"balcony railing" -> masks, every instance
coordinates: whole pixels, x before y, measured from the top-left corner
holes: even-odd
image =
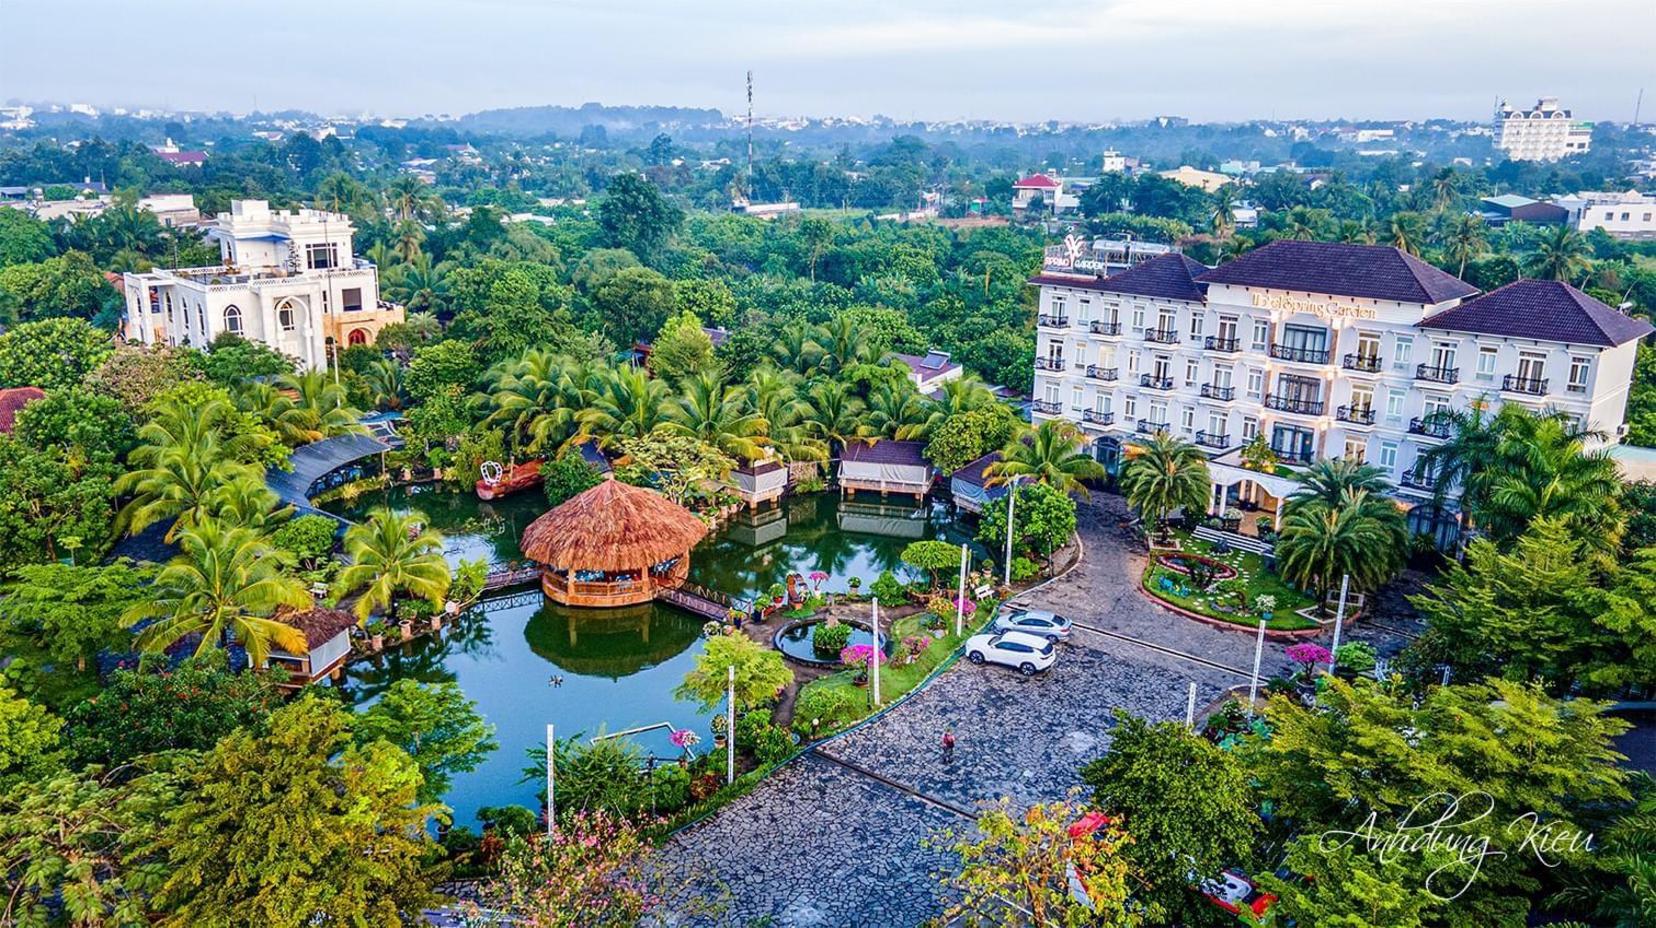
[[[1140,380],[1140,386],[1144,388],[1163,390],[1172,390],[1174,383],[1172,377],[1159,377],[1148,374],[1142,374]]]
[[[1087,365],[1085,369],[1085,373],[1088,378],[1104,381],[1108,381],[1113,382],[1119,380],[1119,372],[1117,367],[1106,368],[1095,365]]]
[[[1265,398],[1265,404],[1267,408],[1292,414],[1318,416],[1323,414],[1325,406],[1324,401],[1279,394],[1268,394]]]
[[[1459,376],[1459,367],[1442,367],[1424,363],[1416,365],[1416,379],[1445,384],[1453,384],[1458,382]]]
[[[1200,386],[1200,394],[1202,398],[1228,402],[1234,399],[1236,389],[1232,386],[1221,386],[1213,384],[1205,383]]]
[[[1340,421],[1361,425],[1373,425],[1376,417],[1372,406],[1353,406],[1345,405],[1337,408],[1335,418]]]
[[[1330,357],[1330,352],[1325,349],[1317,349],[1293,347],[1282,345],[1271,345],[1269,351],[1270,357],[1279,360],[1311,364],[1328,364]]]
[[[1401,475],[1399,481],[1400,485],[1414,489],[1431,490],[1435,488],[1438,482],[1436,475],[1427,470],[1417,468],[1404,471]]]
[[[1167,432],[1171,429],[1169,423],[1161,422],[1153,422],[1146,419],[1142,419],[1137,422],[1135,429],[1136,433],[1150,435],[1159,432]]]
[[[1229,439],[1227,434],[1210,432],[1203,430],[1198,430],[1195,436],[1195,440],[1198,445],[1215,448],[1224,448],[1229,446]]]
[[[1437,420],[1426,417],[1417,417],[1411,419],[1408,426],[1408,433],[1438,438],[1448,438],[1452,433],[1453,427],[1450,422]]]
[[[1166,344],[1175,344],[1179,342],[1179,336],[1176,330],[1170,329],[1145,329],[1144,334],[1144,341],[1151,343]]]
[[[1311,461],[1314,453],[1310,448],[1287,449],[1272,445],[1271,450],[1278,459],[1290,462],[1307,463]]]
[[[1032,401],[1031,407],[1034,412],[1049,415],[1057,415],[1061,410],[1061,404],[1056,401],[1050,401],[1037,399]]]
[[[1036,357],[1034,364],[1036,370],[1049,371],[1061,371],[1065,370],[1065,363],[1062,358],[1044,358]]]
[[[1226,338],[1214,336],[1207,336],[1204,341],[1205,350],[1220,352],[1236,352],[1240,350],[1238,338]]]
[[[1082,417],[1084,421],[1091,424],[1104,426],[1113,425],[1116,415],[1112,412],[1106,412],[1093,409],[1085,409],[1082,413]]]
[[[1381,370],[1382,362],[1379,355],[1345,354],[1342,361],[1342,367],[1348,370],[1367,373],[1377,373]]]
[[[1121,324],[1117,322],[1092,321],[1089,325],[1089,329],[1093,334],[1105,336],[1119,336],[1121,333]]]
[[[1549,381],[1545,378],[1531,378],[1514,375],[1504,375],[1502,389],[1504,391],[1538,396],[1547,394]]]
[[[1063,316],[1044,314],[1038,315],[1038,326],[1045,328],[1067,328],[1070,323],[1068,316]]]

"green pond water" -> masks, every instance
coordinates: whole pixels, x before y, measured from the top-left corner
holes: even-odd
[[[477,808],[514,803],[534,806],[540,783],[522,781],[527,749],[544,744],[546,724],[555,724],[560,737],[621,731],[661,723],[698,729],[709,746],[708,719],[694,703],[675,699],[673,692],[702,650],[701,619],[669,606],[651,605],[613,609],[571,609],[550,603],[533,587],[486,598],[446,631],[348,666],[341,686],[354,704],[369,704],[396,679],[456,682],[495,728],[499,746],[476,771],[457,775],[445,800],[455,811],[455,824],[474,824]],[[746,599],[795,574],[827,573],[822,590],[846,591],[850,577],[860,577],[865,589],[885,568],[904,575],[898,554],[912,540],[940,538],[957,543],[968,539],[940,504],[916,505],[840,499],[827,493],[788,499],[782,506],[739,516],[692,552],[690,580]],[[521,531],[548,507],[537,489],[487,503],[470,494],[426,485],[385,490],[327,509],[358,519],[377,507],[421,511],[445,537],[449,561],[481,558],[497,565],[518,560]],[[642,748],[661,757],[676,756],[662,728],[635,737]]]

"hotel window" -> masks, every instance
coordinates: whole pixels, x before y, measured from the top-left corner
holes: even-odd
[[[1204,323],[1204,317],[1202,313],[1198,312],[1192,312],[1190,319],[1189,335],[1194,339],[1198,338],[1203,335]]]
[[[1498,349],[1491,347],[1480,347],[1479,352],[1475,377],[1480,381],[1491,381],[1495,378],[1498,356]]]
[[[1111,411],[1113,396],[1108,392],[1099,392],[1095,398],[1095,410],[1102,414],[1107,414]]]
[[[278,319],[280,327],[285,332],[289,332],[294,331],[295,327],[294,313],[291,306],[284,304],[278,311]]]
[[[1264,378],[1262,371],[1255,369],[1249,369],[1247,376],[1247,387],[1246,391],[1248,396],[1257,398],[1262,395]]]
[[[1213,372],[1213,385],[1222,389],[1231,387],[1233,380],[1233,371],[1231,367],[1227,366],[1221,366],[1215,365]]]
[[[241,312],[236,305],[228,305],[223,312],[224,330],[238,335],[242,333],[242,319]]]
[[[1080,411],[1084,408],[1083,403],[1084,400],[1082,388],[1078,386],[1072,388],[1072,395],[1071,406],[1073,411]]]
[[[1181,416],[1181,426],[1184,431],[1189,432],[1194,430],[1194,410],[1187,407],[1182,409]]]
[[[1199,362],[1193,359],[1187,359],[1185,367],[1185,386],[1191,386],[1195,384],[1199,375]]]
[[[1136,417],[1136,397],[1129,395],[1124,398],[1124,418],[1128,419],[1132,419]]]
[[[1151,402],[1147,418],[1153,423],[1160,426],[1165,426],[1169,424],[1166,403]]]
[[[1139,355],[1137,351],[1129,351],[1127,354],[1127,370],[1130,378],[1138,373],[1139,367]]]
[[[1630,221],[1630,212],[1623,212],[1621,215],[1621,221]]]
[[[1389,423],[1396,424],[1402,421],[1407,395],[1404,390],[1393,389],[1388,392],[1385,414]]]
[[[164,300],[167,313],[170,319],[173,315],[173,303],[170,291],[164,294]]]
[[[1545,355],[1535,352],[1525,351],[1520,353],[1517,370],[1517,376],[1521,382],[1520,386],[1534,389],[1539,387],[1540,381],[1544,379]]]
[[[197,303],[197,325],[200,332],[205,335],[207,331],[205,319],[204,304]]]
[[[338,266],[337,251],[337,245],[331,243],[314,243],[306,245],[307,267],[311,269],[330,269]]]
[[[1244,417],[1242,425],[1241,437],[1243,441],[1250,441],[1258,434],[1258,420],[1252,417]]]
[[[1397,371],[1407,371],[1412,355],[1412,338],[1400,336],[1394,341],[1393,360],[1393,369]]]
[[[1145,324],[1145,312],[1143,307],[1134,305],[1132,313],[1131,329],[1137,334],[1141,334]]]
[[[1223,414],[1215,413],[1210,413],[1208,421],[1208,426],[1207,431],[1216,436],[1221,436],[1225,434],[1228,423],[1227,418]]]
[[[1351,394],[1350,405],[1354,411],[1373,411],[1373,396],[1372,389],[1365,387],[1354,387]]]
[[[327,290],[323,290],[321,295],[322,301],[322,310],[324,314],[331,314],[330,292]]]
[[[1218,321],[1218,325],[1217,338],[1223,341],[1234,341],[1237,337],[1237,317],[1221,316]]]
[[[1587,392],[1590,369],[1590,359],[1585,357],[1571,357],[1567,388],[1568,392],[1583,393]]]
[[[1358,463],[1364,463],[1366,454],[1366,441],[1361,439],[1353,439],[1349,438],[1344,441],[1343,457]]]
[[[1358,334],[1357,353],[1358,358],[1378,360],[1380,356],[1381,342],[1379,334],[1371,332],[1362,332]]]
[[[1082,297],[1079,301],[1078,316],[1080,325],[1085,326],[1093,320],[1093,308],[1090,300]]]
[[[1045,401],[1055,407],[1059,402],[1059,393],[1058,386],[1052,383],[1048,383],[1045,388]]]
[[[1258,351],[1265,351],[1267,347],[1269,338],[1269,322],[1262,320],[1257,320],[1253,322],[1251,350]]]
[[[1450,410],[1450,403],[1448,397],[1438,396],[1427,396],[1423,404],[1423,418],[1429,418]]]
[[[1064,297],[1054,296],[1051,302],[1050,314],[1055,317],[1059,318],[1063,318],[1065,314],[1066,302]]]
[[[1389,471],[1395,470],[1397,462],[1398,443],[1390,441],[1385,441],[1380,444],[1378,459],[1379,466]]]
[[[341,291],[342,310],[347,313],[359,311],[363,308],[362,293],[362,288],[348,288]]]

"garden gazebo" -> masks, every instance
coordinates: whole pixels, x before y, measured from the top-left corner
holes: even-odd
[[[652,601],[660,590],[678,588],[687,576],[690,550],[708,533],[705,524],[692,513],[655,492],[611,479],[602,481],[539,517],[524,532],[521,548],[525,557],[542,565],[542,588],[546,595],[558,603],[574,606],[605,607],[632,605]]]

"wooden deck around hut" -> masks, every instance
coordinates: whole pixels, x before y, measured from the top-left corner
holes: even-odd
[[[663,591],[675,589],[683,583],[688,573],[688,558],[682,558],[665,573],[652,576],[649,571],[640,572],[642,576],[634,575],[607,581],[586,581],[574,580],[551,569],[543,570],[541,580],[542,589],[546,596],[556,602],[567,606],[605,608],[640,604],[654,601]]]

